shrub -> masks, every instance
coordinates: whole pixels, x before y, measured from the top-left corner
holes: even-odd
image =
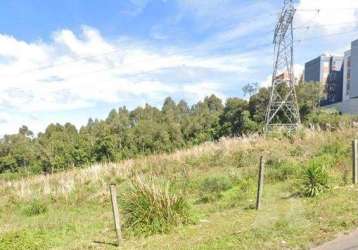
[[[34,216],[42,214],[47,212],[48,209],[46,204],[45,203],[38,200],[34,199],[29,204],[24,207],[23,212],[26,216]]]
[[[169,182],[155,182],[152,180],[146,181],[139,177],[134,177],[131,181],[130,187],[125,193],[121,203],[125,219],[124,228],[135,235],[149,235],[157,233],[162,233],[169,232],[172,227],[190,223],[190,207],[186,200],[181,196],[171,192]]]
[[[306,125],[314,125],[319,127],[324,130],[334,130],[338,128],[345,128],[350,127],[352,123],[356,118],[352,116],[346,115],[341,115],[336,111],[338,110],[330,109],[322,109],[320,110],[312,113],[305,117],[305,121]]]
[[[324,191],[328,188],[328,173],[325,165],[323,165],[321,161],[318,159],[314,159],[310,161],[309,165],[305,171],[304,170],[303,181],[303,192],[306,197],[314,197],[318,195]]]
[[[230,189],[233,185],[229,177],[227,176],[211,176],[204,179],[204,180],[200,185],[200,196],[201,194],[200,202],[204,202],[204,203],[213,201],[217,200],[222,197],[222,192]]]

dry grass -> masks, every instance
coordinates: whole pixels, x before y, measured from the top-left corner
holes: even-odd
[[[288,243],[287,248],[303,248],[332,236],[337,232],[349,230],[358,225],[357,208],[357,196],[352,197],[352,193],[358,189],[348,186],[351,164],[351,140],[358,137],[358,129],[344,129],[333,132],[306,130],[293,137],[261,137],[256,135],[242,138],[223,139],[218,142],[205,144],[170,154],[161,154],[114,163],[100,164],[45,176],[34,176],[10,181],[0,180],[0,249],[37,249],[36,245],[47,244],[45,248],[68,249],[109,249],[110,245],[98,245],[95,240],[112,242],[115,235],[113,231],[112,217],[108,192],[108,184],[112,182],[117,183],[120,198],[127,193],[132,178],[138,175],[171,183],[175,194],[181,194],[193,208],[193,213],[200,222],[196,225],[177,226],[167,234],[158,234],[144,238],[125,235],[125,249],[166,249],[176,246],[170,249],[235,249],[239,246],[254,249],[283,249],[275,243],[283,240]],[[309,160],[320,155],[335,155],[337,143],[343,157],[330,168],[330,174],[335,178],[333,188],[318,197],[310,198],[295,196],[294,178],[299,177],[295,170],[305,169]],[[177,196],[170,196],[167,185],[162,189],[141,183],[134,194],[158,201],[160,206],[158,210],[164,210],[177,200]],[[255,198],[250,184],[256,185],[257,169],[260,155],[264,155],[266,160],[266,182],[263,200],[263,210],[258,212],[249,209]],[[227,191],[226,185],[219,184],[215,190],[221,195],[209,202],[197,202],[203,195],[201,188],[208,178],[220,176],[232,183]],[[161,209],[162,202],[167,204]],[[125,215],[123,221],[129,217]]]
[[[330,132],[318,132],[308,129],[303,132],[304,136],[296,136],[294,139],[294,144],[288,142],[293,139],[281,138],[266,138],[256,135],[237,138],[224,138],[217,142],[210,142],[187,149],[181,150],[171,154],[159,154],[131,160],[127,160],[117,163],[99,163],[91,166],[78,169],[73,169],[51,175],[43,175],[26,177],[19,180],[7,181],[2,181],[0,175],[0,189],[5,193],[11,193],[18,198],[27,200],[33,197],[50,196],[60,196],[65,197],[73,191],[87,183],[96,183],[98,193],[106,192],[108,183],[113,181],[113,177],[124,179],[136,173],[151,173],[151,175],[163,175],[172,176],[175,172],[179,172],[185,175],[189,175],[193,168],[190,163],[190,159],[197,159],[207,155],[223,157],[237,153],[243,158],[253,152],[282,159],[286,158],[292,148],[302,148],[303,154],[301,159],[309,157],[310,151],[331,140],[334,140],[335,135]],[[336,133],[343,137],[348,137],[345,135],[356,135],[357,131],[353,129],[346,129]],[[256,159],[251,158],[251,162],[245,162],[246,165],[256,165]],[[175,166],[169,169],[166,164],[175,162]],[[194,166],[200,168],[205,166]]]

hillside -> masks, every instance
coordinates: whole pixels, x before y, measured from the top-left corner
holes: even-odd
[[[216,143],[209,143],[173,153],[148,156],[116,163],[98,164],[85,168],[72,169],[51,175],[32,176],[17,180],[0,179],[0,249],[115,249],[115,235],[108,189],[108,183],[117,183],[123,226],[124,241],[122,249],[283,249],[287,248],[301,249],[319,244],[335,236],[338,232],[351,231],[358,226],[358,187],[351,185],[351,140],[358,137],[358,129],[345,129],[333,132],[315,131],[310,130],[300,131],[296,136],[264,137],[254,136],[232,139],[224,139]],[[163,233],[154,232],[154,227],[142,225],[136,229],[126,226],[129,219],[123,204],[128,204],[127,196],[131,187],[130,181],[138,177],[150,187],[155,187],[158,195],[169,193],[167,197],[182,197],[188,206],[183,206],[188,218],[166,228]],[[264,191],[262,209],[258,211],[254,209],[259,158],[262,154],[265,158],[266,166]],[[311,178],[322,184],[312,196],[307,181]],[[161,192],[162,183],[169,183],[169,189]],[[313,173],[313,177],[307,175],[311,169],[320,170]]]

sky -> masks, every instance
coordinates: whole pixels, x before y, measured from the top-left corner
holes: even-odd
[[[125,106],[130,110],[148,103],[160,108],[165,98],[170,95],[176,101],[183,99],[192,104],[213,93],[224,100],[229,97],[244,97],[241,89],[245,84],[257,82],[262,86],[269,86],[272,72],[273,49],[272,38],[275,25],[283,0],[91,0],[0,0],[0,135],[16,133],[21,125],[26,125],[36,133],[44,130],[48,124],[70,122],[79,127],[87,123],[88,117],[104,119],[111,109]],[[301,72],[305,62],[324,53],[341,54],[349,48],[351,40],[358,39],[358,0],[296,0],[295,5],[298,10],[294,19],[295,51],[295,70]]]

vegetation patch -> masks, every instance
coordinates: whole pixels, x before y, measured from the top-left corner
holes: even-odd
[[[328,173],[327,168],[324,161],[322,163],[321,158],[314,158],[314,159],[310,161],[306,170],[304,171],[303,176],[303,194],[307,197],[313,197],[317,196],[329,188],[329,177]]]
[[[273,161],[268,161],[268,166],[266,172],[266,179],[269,181],[274,183],[278,181],[285,181],[291,178],[295,179],[301,167],[297,162],[293,161],[285,161],[275,160]]]
[[[33,250],[48,249],[44,232],[40,230],[28,229],[23,229],[23,230],[4,233],[4,234],[0,235],[0,249],[4,249],[4,250],[8,249],[25,250]]]
[[[215,201],[221,198],[222,196],[222,192],[230,189],[234,186],[232,182],[228,176],[211,176],[206,178],[205,178],[200,185],[200,197],[199,202],[204,203]]]
[[[31,201],[23,208],[23,214],[27,216],[34,216],[42,214],[47,212],[48,210],[47,204],[45,202],[35,199]]]
[[[125,219],[124,227],[129,234],[140,235],[149,235],[157,233],[167,233],[175,226],[187,224],[191,222],[190,207],[187,201],[181,195],[172,193],[169,182],[164,181],[164,182],[149,180],[145,180],[139,177],[134,177],[131,181],[131,185],[127,192],[124,193],[124,197],[121,203]]]
[[[222,193],[222,203],[223,207],[228,208],[237,207],[243,205],[245,208],[250,204],[246,201],[250,200],[253,200],[255,196],[256,187],[255,183],[256,183],[254,179],[249,177],[247,177],[240,180],[236,183],[234,187]]]

